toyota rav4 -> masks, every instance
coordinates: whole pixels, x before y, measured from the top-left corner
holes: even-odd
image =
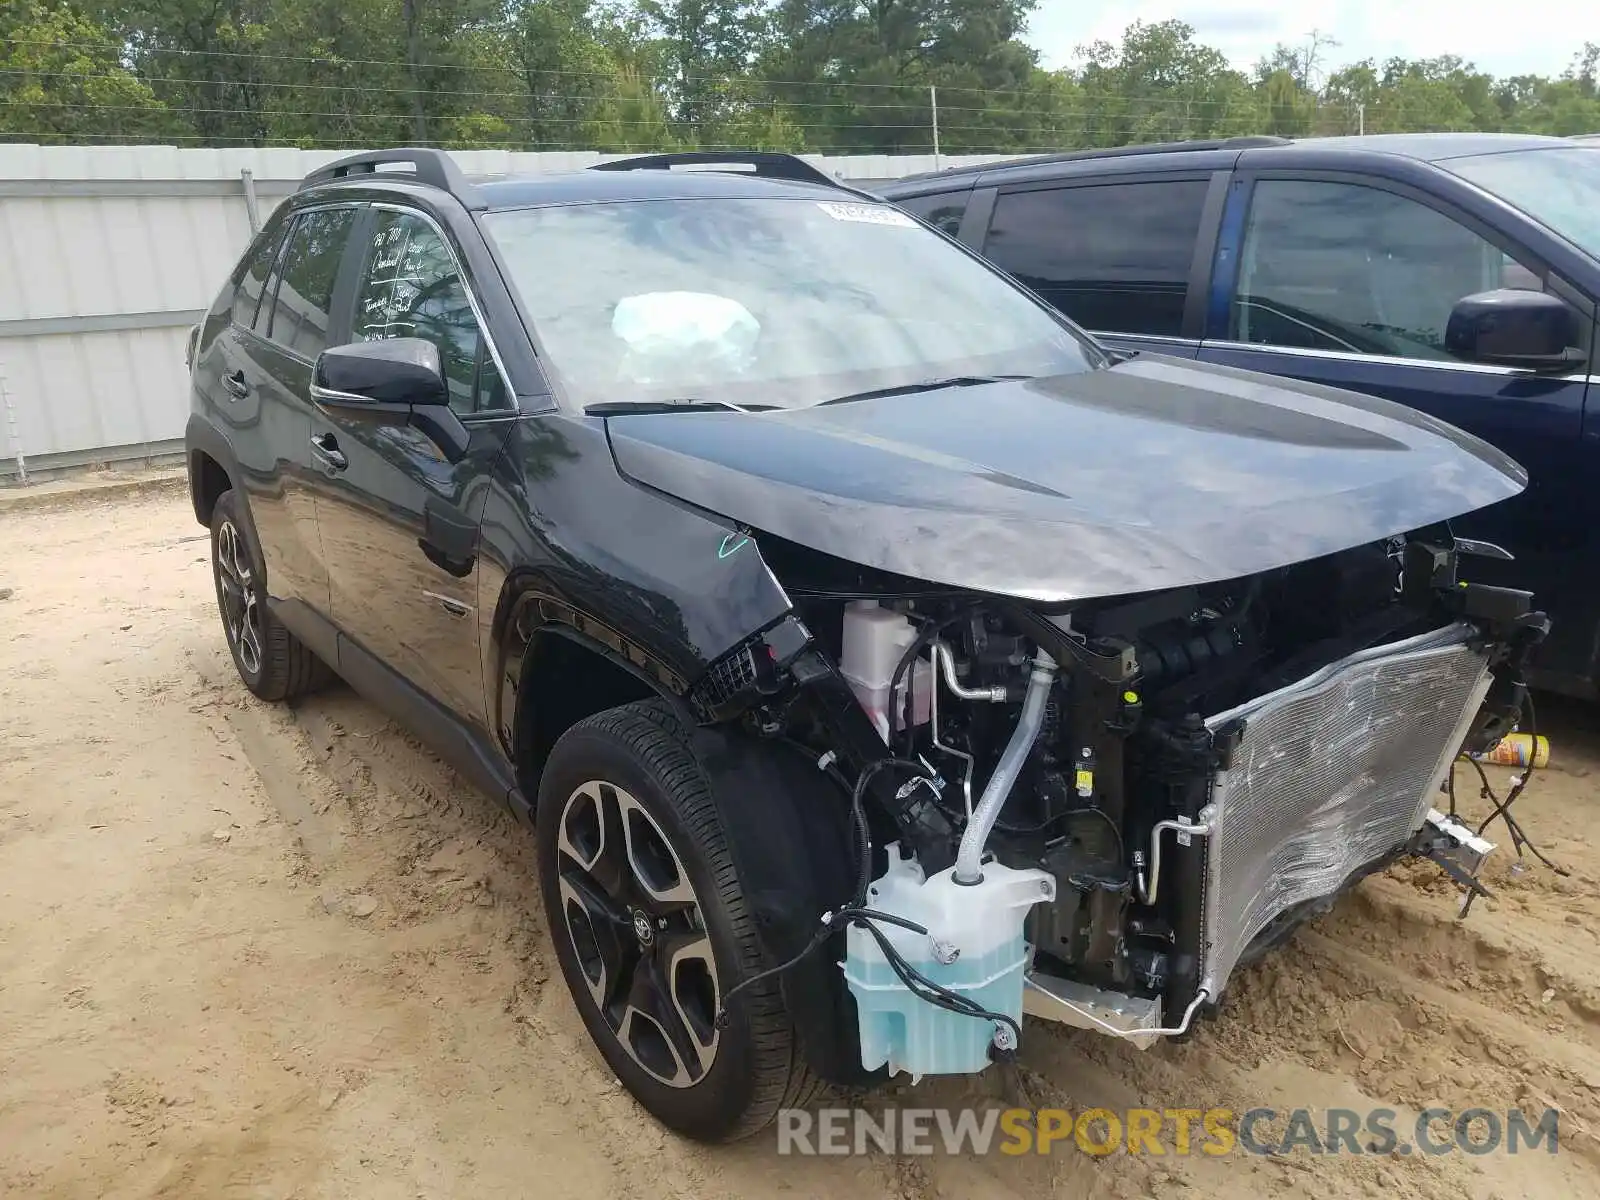
[[[295,697],[337,672],[534,827],[542,899],[560,967],[587,1028],[624,1085],[664,1124],[704,1140],[748,1135],[821,1082],[975,1072],[1018,1053],[1025,1013],[1148,1044],[1216,1012],[1237,969],[1365,875],[1405,855],[1431,856],[1469,889],[1487,844],[1431,805],[1460,750],[1486,745],[1519,719],[1523,662],[1548,628],[1528,593],[1473,582],[1471,563],[1495,548],[1454,539],[1448,521],[1519,492],[1525,474],[1501,452],[1435,419],[1375,398],[1152,353],[1113,353],[971,252],[900,211],[785,155],[653,155],[559,176],[471,181],[440,151],[357,154],[318,171],[264,224],[192,338],[188,460],[195,517],[208,528],[225,640],[245,686],[269,701]]]

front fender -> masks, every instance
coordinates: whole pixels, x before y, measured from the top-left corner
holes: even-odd
[[[633,638],[572,602],[544,581],[530,574],[511,577],[503,588],[493,616],[492,722],[505,753],[516,762],[516,724],[519,696],[527,678],[529,657],[540,637],[566,637],[602,656],[659,694],[672,699],[684,696],[689,683],[676,656],[666,656],[640,639]]]
[[[854,892],[856,863],[848,797],[798,748],[724,727],[700,727],[691,734],[696,758],[706,773],[747,906],[755,922],[769,967],[789,961],[815,937],[822,913],[843,903]],[[883,1071],[867,1072],[861,1067],[857,1009],[839,968],[844,940],[842,932],[782,975],[782,997],[809,1066],[826,1081],[855,1087],[883,1077]]]

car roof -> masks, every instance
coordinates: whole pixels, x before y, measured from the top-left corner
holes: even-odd
[[[1385,155],[1432,163],[1474,155],[1536,149],[1572,148],[1572,139],[1547,136],[1472,132],[1468,133],[1416,133],[1292,139],[1269,136],[1148,144],[1078,151],[966,166],[904,177],[880,188],[883,195],[894,197],[974,186],[1054,177],[1058,165],[1070,173],[1097,164],[1118,169],[1223,168],[1243,160],[1269,159],[1280,165],[1299,156]]]
[[[478,191],[490,210],[555,204],[618,200],[777,198],[801,199],[842,198],[840,191],[820,184],[758,176],[750,171],[698,169],[647,169],[624,171],[581,170],[567,173],[496,177],[478,182]]]
[[[1538,135],[1468,132],[1442,132],[1368,135],[1347,137],[1323,137],[1299,139],[1290,144],[1297,148],[1360,151],[1397,155],[1432,162],[1474,155],[1546,148],[1570,147],[1570,139]]]
[[[830,199],[858,202],[870,199],[841,183],[838,187],[732,169],[693,168],[614,170],[581,169],[547,174],[455,176],[472,198],[471,207],[488,211],[564,204],[638,200],[767,198],[772,199]],[[350,187],[360,189],[392,189],[416,195],[420,177],[413,172],[381,170],[347,177],[312,181],[302,187],[306,194]]]

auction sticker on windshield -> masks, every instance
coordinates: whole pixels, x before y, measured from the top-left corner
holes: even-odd
[[[818,207],[836,220],[915,228],[915,221],[899,210],[882,205],[829,202],[818,202]]]

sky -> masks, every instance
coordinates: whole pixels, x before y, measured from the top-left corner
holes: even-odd
[[[1226,0],[1040,0],[1030,22],[1028,41],[1041,52],[1042,65],[1054,69],[1073,64],[1076,46],[1100,38],[1116,43],[1128,23],[1179,18],[1195,27],[1197,40],[1223,52],[1237,68],[1247,70],[1279,41],[1303,44],[1313,29],[1340,43],[1326,53],[1332,68],[1365,58],[1416,58],[1455,54],[1498,76],[1528,73],[1558,75],[1587,40],[1600,42],[1600,0],[1525,0],[1513,5],[1500,0]]]

